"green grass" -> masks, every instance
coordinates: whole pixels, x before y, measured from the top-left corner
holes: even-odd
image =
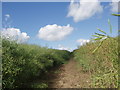
[[[83,71],[86,72],[92,73],[91,74],[92,76],[91,77],[92,83],[90,83],[90,86],[94,88],[117,88],[118,86],[118,53],[119,53],[118,50],[118,37],[112,38],[114,37],[111,37],[109,38],[102,43],[98,50],[94,53],[92,53],[99,44],[101,42],[100,40],[93,42],[92,41],[88,43],[87,44],[82,46],[78,49],[73,52],[74,54],[74,59],[78,61],[80,65],[81,66],[83,67]]]
[[[26,83],[30,82],[35,79],[33,78],[40,76],[41,78],[43,74],[41,73],[45,72],[49,72],[49,69],[57,66],[62,64],[66,64],[71,56],[72,56],[70,52],[63,50],[48,49],[48,48],[34,45],[22,44],[17,44],[16,42],[10,41],[3,39],[2,42],[2,63],[3,71],[2,69],[3,78],[2,76],[3,81],[2,82],[3,88],[19,88],[24,87],[24,83],[26,86]],[[74,58],[74,59],[78,61],[81,67],[82,66],[83,67],[83,71],[91,73],[92,76],[91,77],[92,83],[90,83],[90,86],[94,88],[96,87],[99,88],[117,88],[118,86],[118,55],[120,52],[118,52],[118,37],[112,38],[114,37],[110,37],[102,43],[98,50],[94,53],[92,53],[97,46],[98,46],[101,41],[97,40],[99,41],[92,42],[92,41],[82,46],[78,49],[73,52]],[[32,86],[31,84],[31,88],[46,88],[49,86],[45,83],[41,82],[42,83],[34,83]],[[59,71],[54,72],[57,73],[59,73]]]
[[[33,88],[48,88],[48,85],[45,83],[35,83],[30,87]]]
[[[19,88],[24,87],[24,84],[29,82],[34,79],[34,78],[38,76],[42,77],[42,73],[45,72],[49,71],[50,68],[63,64],[67,61],[65,60],[69,60],[70,54],[70,52],[63,50],[47,49],[49,48],[37,46],[35,45],[21,44],[17,44],[17,43],[13,41],[9,41],[4,39],[2,41],[2,72],[3,76],[2,79],[3,88]],[[34,84],[34,87],[45,87],[48,85],[42,84],[35,86]]]

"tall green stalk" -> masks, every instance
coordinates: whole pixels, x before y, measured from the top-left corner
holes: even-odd
[[[100,41],[99,45],[97,45],[99,46],[95,48],[92,53],[95,53],[100,47],[105,40],[110,38],[110,35],[109,35],[104,31],[98,28],[97,29],[103,34],[97,33],[94,34],[96,35],[91,35],[96,38],[92,40],[96,41]],[[110,29],[110,33],[112,33],[112,26],[109,19],[108,18],[108,22]]]

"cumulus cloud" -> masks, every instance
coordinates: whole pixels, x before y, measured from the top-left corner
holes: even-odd
[[[110,3],[112,13],[113,12],[120,12],[120,2],[117,1],[120,1],[120,0],[112,0],[112,3]],[[118,10],[118,8],[119,8],[119,9]]]
[[[76,2],[73,1],[75,0],[71,1],[69,8],[69,9],[67,17],[73,17],[73,20],[76,22],[81,21],[87,19],[91,17],[97,13],[101,13],[103,11],[103,7],[101,6],[99,1],[97,0],[92,0],[92,2],[89,0],[84,0],[86,1],[82,0],[79,0],[81,1],[76,3]]]
[[[81,46],[89,42],[91,41],[89,40],[84,39],[80,39],[75,42],[79,43]]]
[[[58,45],[58,49],[57,47],[58,50],[63,50],[72,51],[70,48],[66,47],[65,47],[62,45]]]
[[[55,41],[62,40],[63,39],[73,31],[73,26],[72,28],[69,24],[66,26],[60,26],[56,24],[52,24],[54,25],[47,25],[44,27],[40,28],[38,35],[38,37],[44,40],[51,41]]]
[[[13,28],[6,28],[8,29],[3,29],[1,32],[2,38],[5,38],[11,40],[15,40],[20,43],[23,43],[27,41],[27,40],[31,37],[26,34],[28,33],[22,32],[19,30],[21,29]]]

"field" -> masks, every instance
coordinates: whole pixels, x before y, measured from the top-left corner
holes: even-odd
[[[33,83],[29,85],[27,84],[30,82],[33,82],[36,78],[40,77],[39,79],[43,77],[46,78],[51,76],[53,75],[48,76],[44,76],[44,74],[50,71],[51,69],[56,68],[57,70],[51,73],[51,74],[55,73],[57,74],[54,75],[60,76],[60,77],[69,79],[75,75],[76,77],[75,73],[80,77],[89,78],[90,79],[90,83],[86,85],[85,86],[84,80],[77,80],[84,86],[80,86],[82,87],[87,86],[85,87],[98,88],[117,88],[119,84],[118,81],[118,52],[118,41],[118,37],[112,38],[112,37],[104,41],[100,48],[94,53],[91,52],[98,46],[98,45],[100,41],[92,42],[92,41],[82,46],[75,50],[71,53],[67,51],[63,50],[50,49],[46,47],[42,47],[35,45],[22,44],[18,44],[14,41],[11,41],[3,39],[2,42],[2,75],[3,73],[2,82],[3,88],[22,88],[26,87],[33,88],[48,88],[48,83],[45,83],[40,81],[37,85]],[[79,67],[81,74],[79,75],[77,70],[75,70],[76,65],[74,65],[74,61],[78,63],[76,64],[80,66]],[[68,68],[66,72],[65,70],[60,71],[57,67],[64,64],[64,68],[67,68]],[[67,74],[63,76],[58,75],[57,73],[61,73],[61,71],[64,75],[65,72]],[[73,64],[67,64],[68,62],[73,62]],[[74,59],[71,61],[72,60],[69,61],[70,57]],[[69,72],[71,75],[72,72],[72,75],[68,77]],[[87,75],[87,77],[84,77],[84,75]],[[71,69],[70,70],[68,73],[68,69]],[[76,84],[78,83],[74,80],[73,81],[77,83]],[[64,81],[63,79],[60,80]],[[67,67],[72,67],[70,68]],[[69,84],[68,87],[70,86]]]
[[[108,89],[120,89],[120,78],[119,80],[120,75],[119,70],[120,70],[119,63],[120,49],[119,45],[120,41],[120,31],[119,27],[120,23],[119,19],[120,15],[120,3],[116,0],[109,0],[105,1],[99,0],[92,0],[94,1],[89,0],[85,1],[86,0],[72,0],[65,2],[61,1],[44,1],[46,2],[39,1],[31,2],[31,0],[24,2],[20,0],[16,2],[11,0],[1,0],[4,1],[0,3],[1,11],[1,17],[0,46],[0,87],[2,90],[7,89],[27,89],[27,90],[31,89],[42,88],[46,89],[50,88],[52,89],[67,88],[74,89],[81,88],[90,89],[88,88],[95,89],[103,89],[101,88]]]
[[[118,86],[118,68],[119,70],[118,65],[118,53],[119,53],[118,50],[118,37],[112,38],[112,37],[104,41],[98,50],[94,53],[92,53],[97,46],[99,45],[100,41],[92,42],[92,41],[88,43],[87,44],[82,46],[73,52],[74,54],[74,59],[80,63],[78,64],[82,67],[83,71],[83,72],[87,72],[91,74],[91,80],[92,82],[90,83],[90,87],[97,88],[117,88]]]
[[[48,49],[47,47],[42,47],[34,45],[22,44],[17,44],[16,42],[3,39],[2,42],[2,75],[3,73],[2,82],[2,87],[5,88],[14,88],[29,87],[25,85],[27,84],[26,83],[30,82],[36,78],[38,76],[42,77],[45,72],[49,71],[49,69],[60,65],[67,62],[65,61],[68,60],[69,60],[70,54],[70,52],[63,50]],[[47,86],[46,84],[41,82],[42,83],[38,86],[41,88],[44,87],[48,87]],[[29,88],[33,86],[34,87],[32,84]]]

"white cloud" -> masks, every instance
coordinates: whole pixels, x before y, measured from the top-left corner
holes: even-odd
[[[66,47],[65,47],[62,45],[58,45],[58,49],[57,47],[58,50],[63,50],[72,51],[70,48]]]
[[[44,40],[51,41],[55,41],[62,40],[63,39],[73,31],[73,26],[72,28],[69,24],[66,26],[60,26],[56,24],[52,24],[54,25],[47,25],[44,27],[40,28],[38,35],[38,37]]]
[[[23,43],[27,41],[27,40],[31,37],[26,34],[28,33],[22,32],[21,33],[20,29],[14,28],[6,28],[8,29],[3,29],[1,32],[2,37],[5,38],[9,39],[10,40],[15,40],[20,43]]]
[[[110,3],[112,13],[113,12],[120,12],[120,10],[117,8],[120,8],[120,5],[117,4],[120,4],[120,3],[117,2],[120,1],[120,0],[112,0],[112,3]]]
[[[8,14],[4,15],[9,18],[11,16]]]
[[[75,42],[79,43],[81,46],[89,42],[91,41],[89,40],[84,39],[80,39]]]
[[[5,14],[4,16],[3,23],[2,21],[3,28],[11,28],[12,26],[11,27],[12,22],[11,15],[9,14]]]
[[[67,17],[73,17],[73,20],[76,22],[81,21],[87,19],[91,17],[97,13],[101,13],[103,11],[103,7],[101,6],[99,1],[97,0],[92,0],[92,2],[89,0],[87,0],[83,1],[85,0],[80,0],[80,2],[75,3],[74,0],[70,3],[69,10]]]
[[[7,13],[5,16],[5,21],[7,21],[10,17],[9,13],[8,15]]]

